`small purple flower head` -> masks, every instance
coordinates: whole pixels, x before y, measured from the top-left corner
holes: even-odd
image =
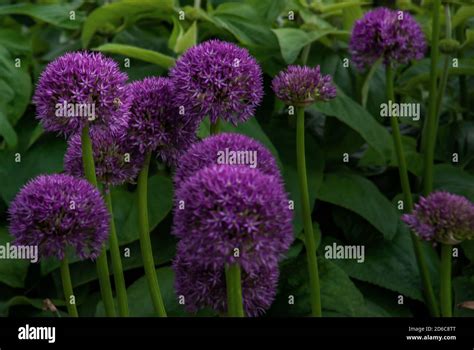
[[[402,220],[422,239],[430,241],[436,241],[447,244],[457,244],[465,240],[474,238],[474,204],[464,197],[446,192],[434,192],[425,198],[421,197],[413,212],[402,216]]]
[[[128,75],[121,73],[117,64],[113,60],[95,52],[75,52],[63,55],[49,64],[41,74],[33,99],[37,109],[37,116],[45,130],[68,136],[80,132],[86,124],[95,129],[106,129],[112,132],[116,132],[127,126],[129,103],[125,88]]]
[[[265,174],[274,176],[280,178],[281,176],[275,159],[271,153],[261,144],[257,141],[244,135],[235,133],[223,133],[208,137],[202,141],[193,145],[179,158],[174,179],[177,188],[198,171],[206,167],[219,164],[236,165],[246,166],[252,168],[256,168]]]
[[[307,106],[315,102],[323,101],[327,101],[336,97],[336,88],[332,82],[332,77],[329,75],[322,75],[320,71],[320,65],[313,68],[305,66],[293,66],[288,67],[285,71],[280,72],[272,81],[272,88],[278,98],[287,104],[302,107]]]
[[[100,254],[102,246],[108,237],[109,227],[109,214],[104,202],[98,190],[85,180],[62,174],[41,175],[27,183],[20,191],[12,202],[9,209],[10,233],[14,236],[16,245],[37,245],[41,257],[55,256],[59,259],[63,259],[69,246],[74,248],[80,259],[95,258]]]
[[[363,18],[355,22],[349,46],[353,61],[358,69],[362,70],[373,65],[379,58],[383,58],[384,65],[392,65],[396,63],[405,64],[412,60],[418,60],[423,58],[427,47],[425,37],[420,26],[408,12],[391,10],[386,8],[377,8],[366,13]]]
[[[238,262],[248,273],[258,265],[275,266],[293,241],[292,223],[292,212],[289,208],[287,195],[284,191],[280,178],[264,174],[257,169],[241,166],[215,165],[200,170],[177,189],[173,231],[174,235],[181,239],[179,246],[187,261],[201,264],[205,267],[217,267]],[[238,248],[238,257],[234,254]]]
[[[130,85],[130,90],[132,97],[131,112],[128,131],[128,138],[130,146],[136,147],[143,154],[150,152],[155,152],[160,160],[169,164],[173,164],[179,155],[189,147],[196,139],[196,132],[198,125],[197,121],[191,119],[180,113],[178,107],[173,103],[174,87],[170,79],[159,77],[150,77],[141,81],[135,82]]]
[[[126,134],[113,135],[105,132],[93,132],[91,134],[97,179],[108,188],[111,186],[117,186],[126,183],[133,183],[138,175],[144,161],[144,157],[135,147],[130,147]],[[68,146],[64,159],[64,167],[66,173],[76,177],[84,177],[84,173],[82,159],[82,143],[80,134],[76,134],[69,139]]]
[[[210,266],[206,267],[186,260],[186,255],[181,254],[178,248],[177,255],[173,263],[173,268],[175,272],[175,288],[178,295],[184,296],[186,308],[188,312],[196,312],[200,309],[208,307],[223,314],[227,311],[227,301],[225,271],[225,266],[213,267]],[[279,273],[277,265],[270,266],[265,265],[248,272],[242,269],[241,274],[242,296],[245,315],[251,317],[256,317],[262,315],[271,305],[275,297]]]
[[[175,100],[178,106],[183,106],[186,112],[202,120],[207,114],[213,124],[220,118],[234,124],[248,120],[254,113],[263,96],[263,83],[261,69],[255,59],[244,49],[232,43],[215,40],[210,40],[188,49],[172,68],[170,75],[176,87]]]

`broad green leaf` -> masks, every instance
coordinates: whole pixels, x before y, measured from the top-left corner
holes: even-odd
[[[32,299],[21,295],[8,299],[6,302],[0,302],[0,316],[9,316],[9,308],[14,306],[25,305],[29,305],[38,310],[43,310],[43,299]],[[52,303],[57,306],[64,306],[64,300],[54,299],[53,298]],[[51,314],[48,315],[51,316]],[[13,316],[15,315],[10,315]]]
[[[0,282],[4,283],[12,287],[17,288],[23,288],[29,265],[30,265],[30,261],[25,260],[1,259],[0,257]],[[12,241],[12,236],[9,235],[5,227],[0,227],[0,245],[4,247],[7,243]]]
[[[11,125],[5,114],[0,110],[0,136],[2,136],[6,142],[8,146],[12,149],[16,148],[18,142],[18,138],[16,133],[12,126]]]
[[[182,53],[197,43],[197,22],[193,22],[193,23],[183,35],[179,36],[178,37],[174,46],[174,51],[177,53]]]
[[[452,20],[452,24],[453,28],[454,28],[463,23],[474,16],[474,6],[461,6],[456,12],[453,17]]]
[[[321,291],[321,297],[323,309],[323,316],[363,316],[365,312],[364,300],[363,296],[344,271],[331,261],[319,258],[318,262]],[[308,276],[306,261],[303,253],[298,258],[289,260],[284,262],[281,268],[281,274],[279,292],[272,308],[268,312],[269,316],[308,316],[311,312],[311,307],[309,295]],[[289,307],[288,298],[290,295],[294,296],[294,304]]]
[[[297,58],[301,50],[307,45],[328,35],[335,34],[341,35],[342,34],[346,35],[348,33],[333,29],[314,30],[310,32],[306,32],[300,29],[292,28],[272,29],[278,39],[282,56],[287,64],[293,63]]]
[[[350,210],[360,215],[381,232],[384,238],[388,240],[392,239],[397,232],[400,215],[392,204],[379,190],[373,183],[365,178],[355,174],[347,172],[339,172],[326,174],[317,194],[318,199]]]
[[[114,33],[119,30],[124,28],[141,18],[161,18],[168,20],[174,9],[174,0],[162,0],[158,1],[152,0],[122,0],[117,2],[107,3],[91,12],[85,20],[81,36],[82,44],[84,48],[88,47],[91,40],[96,32]]]
[[[329,116],[335,117],[359,133],[365,141],[377,151],[382,157],[388,161],[391,157],[393,150],[393,144],[392,139],[388,131],[381,125],[359,104],[346,95],[340,90],[338,90],[338,96],[334,99],[330,101],[322,103],[317,103],[310,107]]]
[[[286,7],[289,0],[246,0],[246,2],[252,6],[269,24],[273,23]]]
[[[369,284],[358,285],[358,287],[364,296],[366,309],[366,316],[371,317],[412,317],[409,305],[402,305],[398,304],[398,294],[394,292]]]
[[[454,304],[456,305],[454,309],[454,316],[459,317],[474,317],[474,310],[460,307],[459,303],[460,304],[467,302],[474,302],[474,276],[462,276],[454,278],[452,283],[454,291]]]
[[[31,52],[32,49],[31,44],[31,38],[27,36],[16,30],[9,28],[0,29],[0,45],[7,49],[9,52],[15,55],[27,54]]]
[[[165,68],[169,68],[174,65],[175,61],[173,57],[168,56],[158,52],[133,46],[112,43],[108,43],[95,48],[95,50],[108,53],[117,54],[129,57],[134,58],[147,62],[155,64]]]
[[[67,29],[78,29],[84,19],[84,12],[75,10],[82,5],[83,1],[74,1],[69,4],[35,4],[23,3],[11,5],[6,5],[0,6],[0,15],[24,15],[29,16],[37,20],[43,21],[53,25]],[[71,11],[75,11],[75,19],[71,20]]]
[[[466,197],[472,201],[474,201],[474,176],[466,172],[459,168],[446,164],[439,164],[434,167],[434,188],[438,190],[442,190],[461,195]]]

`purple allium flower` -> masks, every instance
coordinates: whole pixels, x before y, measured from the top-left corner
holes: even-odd
[[[105,132],[93,132],[91,135],[97,180],[107,187],[120,185],[128,182],[133,183],[138,175],[144,161],[144,156],[134,147],[130,147],[126,134],[113,135]],[[66,173],[76,177],[84,177],[84,173],[82,159],[82,149],[81,134],[76,134],[69,139],[68,146],[64,159],[64,166]]]
[[[73,247],[80,259],[95,258],[100,254],[102,246],[108,237],[109,227],[109,214],[99,191],[85,180],[62,174],[40,175],[26,184],[20,191],[12,202],[9,209],[10,233],[14,236],[16,245],[38,245],[40,257],[54,256],[60,259],[64,258],[67,247]]]
[[[198,122],[179,113],[179,108],[173,102],[174,88],[170,79],[159,77],[150,77],[141,81],[135,82],[130,85],[130,91],[132,95],[131,113],[129,122],[128,137],[131,146],[137,147],[141,153],[155,152],[160,160],[169,164],[175,162],[178,156],[190,146],[196,139],[196,131],[198,126]]]
[[[425,37],[420,26],[412,17],[408,12],[391,10],[386,8],[377,8],[366,13],[363,18],[355,22],[349,46],[353,61],[358,69],[362,70],[374,64],[381,56],[385,65],[397,63],[405,64],[412,60],[417,60],[423,58],[427,47]]]
[[[176,86],[175,100],[178,106],[183,106],[186,112],[201,119],[207,115],[214,124],[219,117],[234,124],[248,120],[254,113],[257,106],[261,101],[263,96],[263,83],[261,69],[256,61],[246,50],[232,43],[215,40],[210,40],[188,49],[172,68],[170,75]]]
[[[178,248],[176,257],[173,263],[173,268],[175,272],[175,289],[177,294],[184,296],[186,310],[193,313],[203,308],[209,307],[216,311],[224,314],[227,310],[227,300],[225,270],[225,266],[213,267],[210,266],[206,267],[187,260],[186,255],[181,253]],[[244,270],[241,271],[241,277],[242,295],[244,311],[247,316],[254,317],[261,315],[270,307],[275,297],[279,273],[277,265],[264,265],[248,273]]]
[[[280,72],[272,81],[272,88],[278,98],[287,104],[302,107],[307,106],[315,102],[322,101],[327,101],[336,97],[336,89],[332,82],[332,77],[329,75],[322,75],[320,71],[320,65],[313,68],[305,66],[293,66],[288,67],[285,71]]]
[[[262,144],[255,140],[242,134],[232,133],[223,133],[205,138],[204,140],[191,146],[179,159],[176,170],[174,181],[178,187],[198,171],[206,167],[219,164],[236,165],[241,165],[255,168],[268,175],[272,175],[281,178],[280,172],[275,159],[271,153]]]
[[[270,266],[276,265],[293,241],[292,222],[292,212],[288,204],[288,197],[279,178],[264,174],[257,169],[241,166],[216,165],[200,170],[177,189],[173,230],[173,234],[181,239],[179,246],[187,261],[201,264],[205,267],[217,267],[238,262],[244,270],[249,272],[257,266],[265,265]]]
[[[418,203],[411,214],[406,214],[402,216],[402,220],[422,239],[430,241],[434,240],[446,244],[457,244],[464,240],[474,238],[474,204],[464,197],[446,192],[434,192],[425,198],[421,197]]]
[[[41,74],[33,99],[37,109],[37,117],[46,130],[68,136],[81,131],[83,127],[87,124],[94,128],[100,128],[116,132],[127,126],[129,103],[125,88],[128,75],[121,73],[117,64],[111,59],[104,56],[100,53],[80,52],[64,54],[49,64]]]

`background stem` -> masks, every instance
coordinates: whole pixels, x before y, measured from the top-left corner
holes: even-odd
[[[441,271],[440,275],[441,283],[440,295],[441,309],[441,315],[444,317],[452,317],[452,298],[451,277],[452,255],[452,246],[447,244],[442,244],[441,249]]]
[[[128,317],[129,315],[128,301],[126,287],[122,265],[119,243],[116,231],[114,216],[113,211],[112,200],[110,190],[106,190],[104,193],[105,200],[110,214],[110,229],[109,244],[111,256],[112,266],[116,291],[118,305],[119,315],[123,317]]]
[[[107,316],[112,317],[116,316],[112,290],[108,265],[105,245],[102,249],[101,253],[97,259],[96,263],[98,275],[102,298]],[[87,125],[83,128],[81,136],[83,166],[86,179],[94,186],[98,187],[95,170],[92,143],[89,134],[89,129]]]
[[[78,313],[75,302],[74,304],[70,304],[70,297],[74,295],[73,290],[70,273],[68,261],[66,256],[60,261],[60,268],[63,288],[65,300],[69,316],[72,317],[78,317]]]
[[[215,123],[210,122],[210,134],[213,135],[218,134],[220,130],[220,118],[218,118]]]
[[[226,267],[226,272],[227,298],[228,312],[228,316],[233,317],[243,317],[245,316],[243,308],[243,304],[241,282],[241,270],[238,264],[234,263]]]
[[[400,181],[404,198],[404,211],[410,213],[413,209],[413,200],[409,180],[408,173],[401,135],[398,122],[397,116],[393,116],[390,118],[395,151],[396,152]],[[432,285],[431,279],[425,257],[423,251],[422,243],[416,235],[412,231],[411,234],[412,242],[422,280],[425,297],[427,305],[432,316],[439,316],[439,311]],[[393,69],[390,65],[386,65],[387,98],[395,104],[394,85],[394,76]]]
[[[155,310],[158,316],[163,317],[167,316],[159,287],[153,255],[150,237],[148,215],[147,186],[148,188],[148,171],[150,162],[151,154],[148,153],[138,178],[137,190],[138,192],[138,214],[139,236],[141,251],[144,265],[145,273],[148,283],[150,296]]]
[[[297,168],[303,216],[306,252],[310,284],[310,291],[312,311],[312,316],[322,317],[320,287],[317,258],[316,253],[316,244],[314,236],[311,215],[311,209],[309,200],[305,156],[305,132],[304,107],[297,107]]]

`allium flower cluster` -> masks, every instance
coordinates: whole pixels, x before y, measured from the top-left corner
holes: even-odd
[[[128,141],[130,146],[135,147],[143,154],[150,152],[155,152],[160,160],[166,163],[174,163],[180,154],[188,148],[196,139],[196,130],[198,126],[198,121],[180,112],[178,106],[174,103],[173,98],[175,94],[174,86],[170,79],[159,77],[151,77],[131,84],[129,89],[132,96],[132,102],[130,110],[130,117],[128,129]]]
[[[220,118],[235,125],[250,118],[254,113],[263,96],[263,83],[261,70],[257,62],[246,50],[234,44],[217,40],[211,40],[193,47],[186,51],[169,73],[176,87],[174,99],[177,105],[184,107],[186,113],[196,116],[202,120],[207,114],[213,124]]]
[[[177,187],[184,183],[190,177],[203,168],[214,165],[222,164],[239,165],[256,168],[265,174],[274,176],[278,178],[281,177],[279,169],[274,157],[262,144],[255,140],[242,134],[234,133],[222,133],[206,138],[201,142],[193,144],[180,158],[176,168],[174,179]],[[248,162],[253,160],[254,164]]]
[[[320,101],[327,101],[336,97],[337,92],[330,75],[322,75],[319,66],[313,68],[305,66],[289,66],[286,70],[279,73],[272,81],[272,88],[278,98],[287,104],[302,107],[307,106]]]
[[[126,88],[127,75],[121,72],[116,62],[96,52],[75,52],[66,54],[49,63],[41,75],[33,99],[36,105],[37,117],[45,129],[68,137],[81,131],[86,124],[95,129],[105,129],[115,133],[127,126],[129,104]]]
[[[117,186],[126,183],[133,183],[141,169],[145,157],[134,147],[130,147],[126,133],[122,133],[118,135],[114,135],[104,132],[93,132],[91,136],[97,179],[108,188],[112,186]],[[84,177],[84,173],[82,157],[82,146],[81,135],[77,134],[70,138],[64,160],[64,168],[67,174],[77,177]]]
[[[72,246],[78,256],[83,259],[96,257],[100,254],[102,246],[108,236],[109,228],[109,214],[99,191],[85,180],[62,174],[54,175],[41,175],[27,183],[20,191],[11,204],[9,210],[10,232],[15,238],[14,244],[21,245],[37,245],[41,257],[55,256],[60,259],[64,258],[67,248]]]
[[[474,239],[474,204],[464,197],[446,192],[435,192],[426,197],[420,198],[419,203],[415,205],[414,211],[410,214],[406,214],[402,216],[402,220],[422,239],[430,241],[435,241],[446,244],[456,244],[468,239]]]
[[[364,17],[356,22],[354,26],[349,46],[353,61],[357,68],[362,70],[371,66],[381,57],[385,65],[401,64],[405,64],[412,60],[417,60],[423,58],[427,47],[425,37],[420,26],[409,13],[402,11],[397,11],[384,8],[377,8],[366,13]]]

